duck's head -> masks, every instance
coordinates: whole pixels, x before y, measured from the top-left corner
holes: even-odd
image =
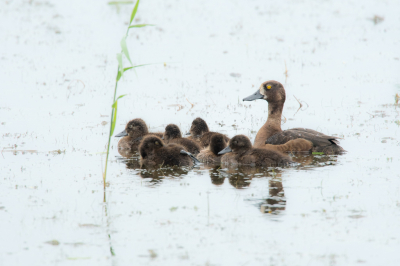
[[[144,137],[140,144],[139,149],[140,155],[144,158],[146,157],[149,152],[154,151],[163,147],[164,146],[164,142],[158,137],[153,135],[149,135],[145,137]]]
[[[177,138],[182,138],[182,135],[180,130],[178,126],[174,124],[169,124],[165,129],[164,136],[163,136],[165,141],[171,140]]]
[[[128,136],[135,139],[138,138],[142,137],[147,134],[148,134],[148,129],[146,124],[143,119],[138,118],[136,119],[134,119],[128,122],[125,128],[125,130],[116,135],[115,136],[115,137],[119,137]]]
[[[226,148],[227,144],[225,141],[225,139],[224,135],[220,134],[214,134],[211,138],[210,142],[210,146],[209,149],[216,155],[225,148]]]
[[[243,135],[238,135],[230,139],[228,146],[224,149],[222,150],[217,154],[223,154],[231,152],[239,153],[244,152],[252,148],[252,145],[249,138],[247,136]]]
[[[194,119],[191,126],[190,131],[190,135],[195,136],[200,136],[205,133],[210,131],[209,130],[207,123],[201,118],[199,117],[195,119]]]
[[[272,80],[262,83],[261,85],[257,91],[253,94],[243,99],[243,101],[251,101],[259,99],[263,99],[269,102],[270,103],[284,103],[286,98],[286,96],[285,91],[283,85],[279,82],[277,81]]]

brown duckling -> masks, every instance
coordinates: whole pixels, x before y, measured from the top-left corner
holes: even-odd
[[[180,166],[191,166],[198,161],[194,156],[184,150],[185,148],[181,145],[173,143],[167,145],[158,137],[154,135],[149,135],[144,137],[139,146],[139,151],[141,158],[141,164],[152,166],[157,165]]]
[[[206,148],[200,151],[201,152],[197,155],[197,159],[202,162],[209,163],[220,163],[221,161],[222,155],[218,154],[221,151],[227,146],[227,143],[225,139],[226,136],[223,135],[218,133],[216,133],[211,137],[210,144],[207,148]]]
[[[243,99],[243,101],[252,101],[258,99],[265,99],[268,103],[268,117],[266,123],[261,127],[256,136],[254,144],[254,147],[259,148],[264,148],[267,144],[278,145],[288,143],[292,151],[303,151],[322,152],[330,154],[344,152],[344,149],[338,145],[339,142],[337,137],[329,136],[311,129],[299,128],[295,128],[282,131],[281,126],[281,120],[283,108],[286,97],[285,90],[282,84],[273,80],[262,83],[259,89],[253,94]],[[291,141],[297,139],[303,139],[303,141],[298,141],[298,143]]]
[[[182,138],[182,135],[180,130],[178,126],[174,124],[169,124],[165,129],[164,135],[164,139],[165,143],[169,144],[172,143],[179,144],[186,148],[184,149],[194,155],[197,155],[200,151],[201,150],[200,146],[196,141],[186,138]]]
[[[213,132],[209,131],[208,125],[207,124],[202,118],[198,117],[198,118],[194,119],[191,126],[189,135],[190,134],[191,136],[187,139],[192,139],[200,144],[201,148],[206,148],[210,143],[211,137],[215,134],[219,134],[221,133]],[[228,142],[229,138],[225,135],[223,135],[226,142]]]
[[[263,148],[253,148],[251,144],[250,139],[244,135],[237,135],[230,140],[228,146],[223,150],[218,153],[221,154],[227,154],[222,157],[221,162],[225,164],[241,164],[245,165],[266,166],[283,166],[293,162],[289,156],[278,151],[271,150]]]
[[[118,143],[118,148],[119,152],[122,156],[127,152],[123,150],[129,150],[133,152],[137,151],[141,140],[143,137],[149,134],[159,136],[157,137],[162,137],[164,133],[150,133],[146,124],[143,119],[137,118],[130,121],[126,124],[125,130],[114,136],[117,137],[123,137]]]

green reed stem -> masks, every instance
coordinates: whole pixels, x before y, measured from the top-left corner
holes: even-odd
[[[127,28],[126,33],[124,37],[121,41],[121,52],[117,56],[119,55],[119,61],[116,78],[113,100],[111,115],[110,122],[110,128],[108,141],[107,148],[107,152],[105,165],[105,169],[103,175],[103,181],[104,191],[106,188],[106,181],[108,162],[110,145],[112,136],[115,128],[116,121],[117,103],[118,99],[124,96],[124,95],[117,97],[117,93],[118,83],[120,79],[125,71],[140,66],[132,66],[124,69],[122,65],[122,54],[126,57],[132,65],[130,57],[126,45],[126,39],[128,36],[130,28],[138,28],[146,26],[151,24],[145,24],[131,25],[134,18],[137,12],[139,3],[140,0],[138,0],[135,5],[132,11],[129,24]]]

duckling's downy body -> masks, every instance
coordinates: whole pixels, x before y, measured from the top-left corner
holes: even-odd
[[[201,148],[205,148],[209,146],[211,139],[214,134],[219,134],[221,133],[215,132],[210,132],[207,124],[202,118],[198,117],[198,118],[194,119],[191,126],[190,130],[190,134],[191,136],[187,139],[192,139],[200,144]],[[229,140],[227,136],[222,134],[223,135],[226,142],[230,141]]]
[[[227,146],[227,142],[225,140],[226,136],[216,133],[211,137],[210,144],[208,147],[200,151],[201,152],[197,155],[197,159],[202,162],[209,163],[220,163],[221,161],[222,155],[218,154],[221,151]]]
[[[138,118],[129,121],[126,125],[125,130],[114,136],[117,137],[123,137],[118,143],[118,148],[119,152],[123,157],[127,151],[136,152],[143,137],[150,134],[155,135],[159,137],[163,137],[163,133],[150,133],[146,124],[142,119]]]
[[[181,145],[186,148],[184,149],[194,155],[197,155],[200,151],[201,150],[200,146],[196,141],[186,138],[182,138],[182,135],[180,130],[178,126],[174,124],[169,124],[165,129],[164,135],[164,139],[165,143],[169,144],[173,143]]]
[[[183,150],[185,149],[182,145],[174,144],[174,143],[166,145],[159,137],[152,135],[144,137],[139,147],[139,151],[141,158],[141,164],[152,166],[157,165],[180,166],[192,166],[194,163],[192,158]]]
[[[266,166],[283,166],[287,165],[292,162],[291,158],[287,155],[280,152],[263,148],[253,148],[249,138],[243,135],[237,135],[230,140],[228,146],[223,150],[218,153],[221,154],[226,154],[222,157],[221,162],[225,164],[238,164],[243,165]]]
[[[254,94],[243,99],[243,101],[252,101],[258,99],[265,99],[268,103],[268,117],[266,123],[261,127],[256,136],[254,143],[254,147],[259,148],[270,148],[277,149],[281,151],[304,151],[323,152],[328,154],[344,152],[344,149],[338,145],[338,138],[333,136],[329,136],[311,129],[299,128],[295,128],[282,131],[281,126],[281,120],[283,108],[286,97],[284,88],[282,84],[272,80],[264,82]],[[276,147],[272,147],[272,145],[281,145],[286,143],[286,146]]]

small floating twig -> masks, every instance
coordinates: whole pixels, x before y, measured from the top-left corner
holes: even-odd
[[[296,100],[297,100],[300,105],[300,106],[296,112],[295,111],[294,117],[297,113],[303,106],[302,102],[304,102],[307,106],[307,108],[305,110],[309,107],[308,103],[307,103],[304,101],[300,101],[297,97],[293,95]]]
[[[195,107],[194,106],[194,104],[192,104],[186,97],[186,100],[190,103],[192,107],[191,108]]]

